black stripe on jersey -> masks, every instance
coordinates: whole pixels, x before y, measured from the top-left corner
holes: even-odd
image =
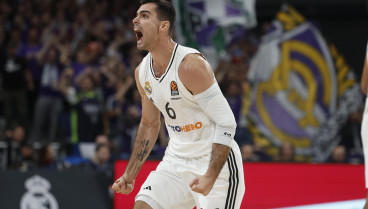
[[[225,209],[233,209],[235,206],[236,196],[239,183],[238,170],[238,168],[236,164],[235,157],[233,150],[230,150],[229,156],[227,160],[228,165],[230,174],[229,177],[229,184],[226,202],[225,207]]]
[[[172,64],[175,57],[176,52],[178,47],[178,44],[176,44],[173,54],[172,58],[166,72],[165,73],[162,77],[160,81],[158,82],[162,83],[161,82],[167,74],[168,73],[170,69]]]
[[[152,67],[152,55],[149,56],[151,56],[150,61],[150,69],[153,76],[153,79],[154,77],[157,81],[159,79],[155,77],[153,68]]]

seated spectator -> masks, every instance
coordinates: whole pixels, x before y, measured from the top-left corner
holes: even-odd
[[[21,156],[21,145],[25,143],[25,130],[23,126],[17,125],[12,130],[8,130],[6,133],[5,142],[7,143],[8,151],[7,149],[8,158],[7,167],[11,169],[16,169],[19,165],[21,161],[22,157]]]
[[[91,159],[86,162],[84,166],[85,170],[90,171],[100,171],[104,172],[109,179],[111,183],[113,182],[114,168],[114,166],[111,160],[110,146],[106,144],[98,144],[95,150],[95,156]]]
[[[51,144],[46,144],[41,147],[38,153],[38,165],[39,169],[43,170],[54,171],[59,171],[64,170],[69,167],[68,164],[65,163],[57,158],[56,154]]]
[[[283,142],[283,143],[279,149],[279,154],[277,158],[276,157],[276,161],[283,162],[295,162],[295,149],[291,142]]]
[[[250,162],[254,162],[259,161],[259,159],[257,155],[255,153],[255,149],[253,145],[249,144],[245,144],[241,146],[241,152],[243,161]]]
[[[93,159],[91,158],[95,157],[96,151],[95,151],[97,146],[102,144],[110,146],[110,142],[108,136],[103,134],[98,134],[100,135],[97,135],[94,142],[80,142],[79,144],[79,148],[82,159],[83,158],[88,160],[89,159]]]
[[[37,167],[37,163],[34,157],[33,148],[30,144],[23,144],[20,149],[21,159],[20,165],[18,166],[17,170],[24,172],[31,171],[35,170]]]
[[[345,163],[347,162],[346,157],[346,150],[344,146],[340,145],[338,146],[336,146],[331,155],[331,159],[330,162],[335,163]]]

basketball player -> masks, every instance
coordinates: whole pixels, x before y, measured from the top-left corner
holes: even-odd
[[[365,164],[365,174],[366,188],[368,188],[368,97],[367,97],[364,110],[362,123],[361,128],[361,134],[363,147]],[[368,59],[368,42],[367,44],[366,55],[364,63],[363,71],[361,81],[361,88],[364,94],[367,95],[368,83],[368,63],[367,65]],[[364,209],[368,209],[368,203],[367,205],[368,198],[368,194],[366,199],[367,199]]]
[[[240,208],[245,189],[242,162],[239,148],[234,139],[236,124],[234,116],[215,79],[212,69],[201,53],[194,49],[181,46],[174,42],[171,37],[173,31],[175,19],[175,11],[170,2],[163,0],[142,0],[136,16],[133,20],[137,41],[138,50],[148,50],[149,53],[135,70],[136,85],[142,97],[142,116],[131,156],[123,175],[117,180],[112,187],[117,193],[128,194],[133,190],[136,177],[156,141],[160,125],[160,112],[164,115],[166,127],[170,136],[170,140],[163,159],[158,166],[155,171],[151,172],[136,197],[134,209],[191,209],[196,205],[198,209],[233,208]]]

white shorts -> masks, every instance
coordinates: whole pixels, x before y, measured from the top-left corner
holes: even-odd
[[[155,171],[152,171],[145,182],[142,186],[137,196],[144,195],[150,197],[165,209],[191,209],[195,206],[199,209],[239,209],[245,192],[244,176],[241,156],[239,148],[234,140],[228,159],[220,173],[210,193],[206,196],[192,191],[189,186],[194,178],[204,174],[207,170],[209,164],[210,156],[205,157],[198,159],[191,159],[174,157],[166,155],[160,163]]]
[[[363,118],[361,126],[361,135],[363,147],[364,156],[365,166],[365,176],[366,188],[368,188],[368,97],[367,97],[364,111],[363,116]]]

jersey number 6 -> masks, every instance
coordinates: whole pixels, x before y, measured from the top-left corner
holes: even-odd
[[[172,119],[176,119],[176,114],[174,110],[174,109],[169,107],[169,102],[167,102],[165,108],[168,116]]]

